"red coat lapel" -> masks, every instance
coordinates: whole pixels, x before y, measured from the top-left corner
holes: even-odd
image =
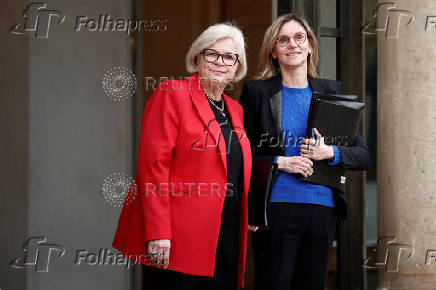
[[[227,170],[226,149],[225,141],[222,135],[222,132],[213,112],[210,107],[209,103],[206,98],[201,83],[198,82],[198,74],[194,74],[190,76],[190,93],[192,101],[197,112],[204,124],[204,133],[199,141],[202,145],[205,150],[216,150],[222,161],[225,170]]]
[[[217,154],[220,155],[225,170],[227,170],[226,149],[225,141],[222,132],[213,112],[210,107],[209,103],[206,98],[201,83],[199,83],[197,74],[192,74],[190,77],[190,93],[192,101],[197,112],[204,124],[204,133],[202,137],[199,141],[206,150],[217,150]],[[243,117],[240,113],[240,109],[237,105],[230,97],[223,95],[224,101],[236,135],[240,144],[244,162],[244,172],[248,172],[251,173],[251,153],[250,144],[243,125]],[[244,187],[248,190],[249,184],[244,183]]]

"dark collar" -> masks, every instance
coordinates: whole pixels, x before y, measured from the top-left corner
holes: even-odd
[[[275,95],[278,91],[282,90],[282,76],[280,72],[279,74],[275,75],[266,81],[271,82],[271,88],[268,94],[271,97]],[[322,92],[324,89],[322,85],[322,84],[318,78],[313,78],[309,76],[308,77],[308,81],[311,88],[312,92]]]
[[[311,87],[312,92],[322,92],[324,91],[324,87],[323,87],[321,82],[320,79],[316,78],[308,77],[309,86]]]
[[[281,121],[282,115],[282,78],[281,74],[278,74],[266,81],[271,82],[270,89],[268,92],[268,97],[269,97],[268,101],[271,111],[273,121],[276,127],[277,136],[281,136],[282,125]],[[323,91],[322,85],[319,79],[315,79],[308,76],[308,81],[311,88],[313,92],[319,91]]]

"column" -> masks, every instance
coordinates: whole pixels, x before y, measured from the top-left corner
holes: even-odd
[[[407,0],[378,1],[377,17],[375,23],[378,45],[378,106],[377,110],[378,126],[378,144],[377,148],[378,158],[377,174],[378,194],[378,236],[379,240],[375,259],[378,270],[378,289],[436,289],[436,146],[436,47],[436,1],[432,0],[411,1]]]

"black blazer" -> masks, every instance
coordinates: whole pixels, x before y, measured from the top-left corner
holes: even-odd
[[[244,84],[242,93],[240,99],[240,103],[244,110],[244,128],[251,143],[254,161],[262,161],[274,163],[274,156],[285,156],[282,137],[282,128],[281,124],[282,114],[282,82],[281,73],[267,80],[259,80],[249,81]],[[343,168],[349,170],[365,170],[370,165],[371,159],[369,150],[361,135],[359,133],[350,146],[339,146],[339,150],[341,155]],[[341,94],[341,86],[340,82],[324,79],[317,79],[308,77],[309,84],[313,92],[336,94]],[[345,218],[347,214],[347,205],[345,193],[333,188],[335,205],[339,215]]]

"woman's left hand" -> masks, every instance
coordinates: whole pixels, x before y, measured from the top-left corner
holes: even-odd
[[[248,225],[248,230],[250,230],[254,232],[256,232],[257,231],[259,227],[255,226]]]
[[[321,135],[316,128],[313,128],[316,139],[312,138],[308,139],[306,138],[302,139],[300,151],[300,156],[308,158],[314,160],[323,160],[328,159],[333,160],[334,156],[334,152],[333,147],[325,144],[324,139]]]

